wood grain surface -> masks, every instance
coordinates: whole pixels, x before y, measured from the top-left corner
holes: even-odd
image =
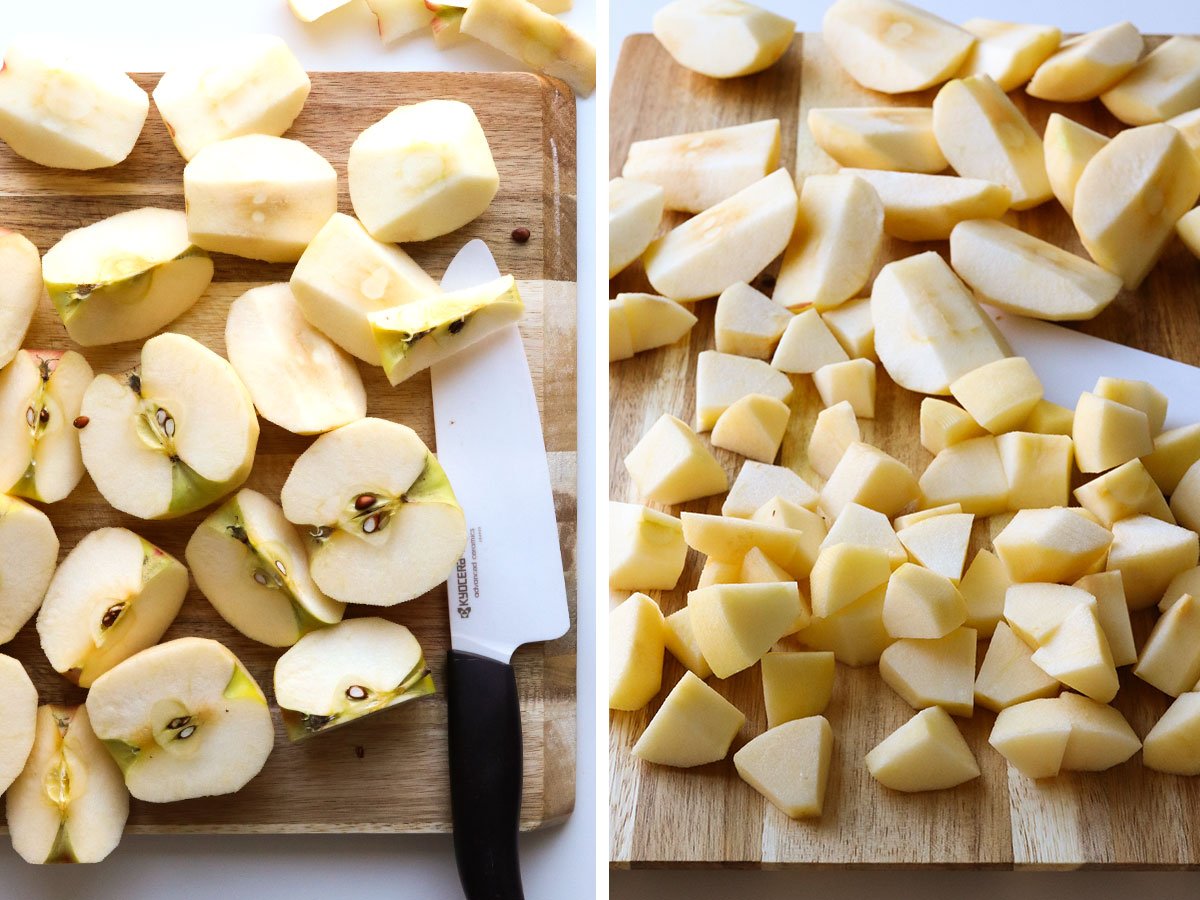
[[[865,770],[864,754],[914,713],[871,668],[839,667],[828,715],[836,742],[823,816],[817,820],[792,822],[736,776],[731,759],[689,771],[655,766],[635,760],[628,751],[684,669],[668,654],[662,692],[641,712],[612,714],[610,727],[611,859],[619,867],[677,865],[792,866],[1078,867],[1083,866],[1188,867],[1200,865],[1200,781],[1145,770],[1138,756],[1105,774],[1071,774],[1038,783],[1020,776],[986,743],[995,715],[983,709],[959,723],[982,768],[982,777],[952,790],[915,795],[894,793],[877,784]],[[843,73],[816,35],[798,35],[783,61],[760,75],[726,81],[710,80],[677,66],[652,36],[636,35],[624,44],[612,93],[611,176],[618,176],[631,141],[776,117],[783,123],[783,163],[798,175],[836,171],[837,165],[814,144],[803,122],[812,106],[930,105],[935,91],[892,98],[864,90]],[[611,495],[616,500],[638,500],[621,460],[658,416],[669,412],[690,421],[694,411],[694,356],[714,346],[712,319],[715,300],[695,304],[700,320],[687,340],[611,365]],[[1200,363],[1200,264],[1176,240],[1140,290],[1123,293],[1100,317],[1076,327],[1085,332],[1193,364]],[[876,419],[861,421],[863,437],[920,472],[931,459],[918,440],[919,396],[895,387],[880,367]],[[792,414],[780,457],[818,488],[822,482],[806,463],[805,447],[821,403],[809,376],[793,376]],[[748,715],[733,751],[766,728],[759,669],[754,667],[729,679],[709,682]],[[1167,707],[1167,698],[1125,671],[1115,703],[1142,737]],[[1012,95],[1039,133],[1054,110],[1111,135],[1120,126],[1099,103],[1055,104],[1034,101],[1019,91]],[[1023,229],[1086,256],[1064,211],[1053,201],[1015,218]],[[682,607],[698,576],[701,559],[692,551],[678,588],[658,597],[666,615]],[[947,255],[948,242],[915,245],[886,238],[879,264],[931,248]],[[613,280],[610,292],[650,289],[639,263]],[[1004,523],[997,518],[977,524],[970,556]],[[724,495],[671,508],[718,514]],[[741,466],[741,457],[716,449],[732,480]],[[1134,617],[1139,646],[1150,629],[1150,615]],[[756,283],[769,295],[777,262]]]
[[[544,424],[571,609],[574,617],[576,516],[575,101],[568,88],[556,81],[526,74],[314,73],[312,95],[288,136],[308,143],[339,171],[339,209],[352,214],[346,179],[347,149],[360,132],[399,105],[435,98],[461,99],[474,107],[492,146],[502,185],[487,213],[451,235],[404,248],[437,279],[459,247],[472,237],[487,239],[502,271],[515,274],[528,309],[521,326]],[[445,591],[441,588],[392,609],[352,608],[348,615],[383,615],[411,628],[424,647],[439,693],[296,745],[289,743],[275,708],[276,748],[262,773],[237,795],[159,805],[133,802],[128,830],[135,833],[218,832],[446,831],[450,827],[443,668],[449,641]],[[0,146],[0,225],[23,232],[45,253],[65,232],[118,212],[147,205],[183,209],[182,161],[157,114],[154,110],[130,159],[111,169],[81,174],[40,168]],[[521,701],[525,752],[523,826],[530,829],[561,819],[573,808],[575,745],[575,628],[559,641],[523,648],[515,658]],[[67,500],[45,507],[67,553],[87,531],[110,525],[129,527],[182,560],[186,541],[207,510],[168,522],[146,522],[113,511],[87,477]],[[223,354],[225,317],[229,303],[250,287],[289,279],[291,268],[215,254],[216,276],[206,296],[170,326]],[[228,626],[193,585],[178,618],[163,639],[197,634],[223,641],[240,657],[272,700],[272,668],[281,651],[255,643]],[[406,423],[435,448],[428,371],[392,389],[380,369],[358,363],[368,392],[368,414]],[[275,498],[294,460],[312,441],[264,422],[249,486]],[[31,622],[3,652],[16,656],[29,668],[43,702],[76,703],[85,696],[48,666]],[[140,341],[82,350],[96,372],[121,372],[137,363]],[[75,349],[51,308],[40,308],[25,346]],[[509,236],[520,225],[531,230],[530,241],[519,245]],[[135,80],[150,90],[159,76],[139,75]]]

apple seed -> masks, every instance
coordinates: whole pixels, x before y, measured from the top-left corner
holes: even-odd
[[[191,716],[182,716],[172,719],[167,725],[167,729],[177,731],[186,727],[191,721]]]
[[[368,691],[360,685],[351,685],[346,691],[346,696],[350,699],[356,701],[364,700],[368,695]]]
[[[378,513],[365,519],[362,526],[363,532],[369,534],[373,533],[378,530],[381,522],[381,516]]]
[[[286,577],[287,573],[286,568],[284,564],[281,560],[276,560],[274,564],[276,568],[280,574]]]
[[[37,415],[33,407],[31,406],[27,410],[26,417],[27,424],[32,428],[36,423]]]
[[[74,418],[73,424],[76,429],[82,429],[86,427],[90,420],[88,416],[81,415]]]
[[[268,581],[266,574],[260,570],[255,570],[253,577],[254,581],[260,585],[265,586],[267,585]]]
[[[360,494],[355,500],[354,505],[356,510],[363,511],[368,509],[377,503],[377,496],[370,494]]]
[[[50,418],[49,410],[44,407],[40,410],[38,418],[40,422],[44,424],[48,422]]]
[[[524,244],[530,239],[531,233],[529,229],[525,227],[518,227],[511,233],[512,240],[520,244]]]
[[[196,725],[188,725],[181,730],[177,736],[177,740],[185,740],[191,737],[196,732]]]
[[[447,327],[450,334],[458,334],[465,327],[466,321],[466,316],[453,322]]]
[[[101,620],[101,626],[106,629],[112,627],[120,617],[125,607],[126,603],[122,602],[110,606],[105,612]]]

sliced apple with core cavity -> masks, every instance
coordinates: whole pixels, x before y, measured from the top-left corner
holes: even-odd
[[[1046,171],[1054,194],[1068,214],[1072,214],[1077,183],[1088,162],[1109,142],[1109,138],[1058,113],[1052,113],[1047,121],[1043,137]]]
[[[201,522],[187,544],[186,559],[196,584],[223,618],[245,636],[270,646],[282,647],[294,645],[305,633],[341,621],[345,606],[324,596],[312,581],[306,547],[294,526],[284,518],[282,510],[262,494],[244,488]]]
[[[796,26],[794,21],[741,0],[676,0],[658,9],[653,18],[653,33],[670,55],[681,65],[700,74],[719,79],[739,77],[760,72],[776,63],[790,47]]]
[[[274,745],[274,731],[269,708],[259,685],[232,652],[214,640],[186,636],[148,649],[128,659],[98,679],[89,692],[86,705],[93,729],[121,768],[130,793],[139,800],[157,803],[228,794],[240,790],[262,769]]]
[[[86,347],[144,338],[152,334],[188,310],[208,288],[213,276],[213,263],[206,253],[192,243],[184,214],[173,210],[145,208],[122,213],[67,233],[43,258],[43,278],[51,299],[71,338]]]
[[[982,73],[988,75],[1006,92],[1014,90],[1029,80],[1040,65],[1057,50],[1062,36],[1059,28],[1050,26],[1014,23],[980,18],[974,18],[962,24],[963,29],[977,38],[977,42],[971,50],[958,73],[959,78]]]
[[[1008,211],[1012,197],[1008,187],[981,179],[942,175],[844,168],[840,174],[853,174],[867,181],[876,189],[884,208],[884,232],[892,237],[913,242],[948,239],[955,225],[964,220],[998,218]]]
[[[916,173],[935,174],[947,168],[948,164],[933,135],[932,110],[922,107],[849,107],[845,108],[814,108],[809,110],[807,124],[817,145],[842,166]]]
[[[118,664],[158,641],[178,614],[188,587],[188,572],[177,560],[132,532],[121,528],[105,528],[89,533],[69,553],[55,572],[37,619],[37,629],[42,648],[54,669],[85,688]]]
[[[20,234],[0,228],[0,268],[5,274],[4,282],[0,286],[0,367],[6,366],[14,357],[24,341],[34,314],[45,291],[42,279],[40,254],[36,246]]]
[[[471,0],[461,23],[462,33],[475,38],[500,50],[549,76],[562,79],[579,95],[585,97],[591,95],[595,88],[596,70],[595,49],[584,37],[564,23],[530,3],[513,0]]]
[[[1101,96],[1102,103],[1119,120],[1130,125],[1143,125],[1162,121],[1200,107],[1200,41],[1190,37],[1174,36],[1165,41],[1144,57],[1132,71]]]
[[[12,640],[40,606],[55,569],[60,544],[51,521],[42,511],[16,498],[0,494],[0,645]]]
[[[251,397],[227,361],[188,336],[166,333],[151,339],[143,346],[140,367],[120,379],[103,373],[95,378],[84,395],[81,411],[88,424],[79,432],[83,461],[102,496],[118,510],[146,519],[174,518],[202,508],[241,485],[250,473],[260,432]]]
[[[1057,52],[1039,66],[1026,89],[1031,96],[1050,101],[1077,102],[1093,99],[1118,82],[1135,67],[1144,45],[1143,37],[1130,22],[1120,22],[1064,41]]]
[[[283,514],[295,524],[312,528],[311,572],[315,582],[331,599],[385,607],[415,598],[445,581],[466,546],[466,523],[444,470],[414,431],[404,425],[368,417],[319,437],[296,461],[281,491]]]
[[[307,634],[279,658],[274,670],[274,691],[290,740],[297,741],[433,693],[435,689],[421,646],[408,628],[379,617],[351,619]]]
[[[664,197],[663,189],[657,185],[626,178],[615,178],[609,182],[609,279],[627,267],[643,253],[656,234],[662,217]]]
[[[25,766],[35,739],[38,699],[37,691],[21,663],[14,658],[0,654],[0,714],[4,717],[5,729],[0,738],[0,790],[6,792]]]

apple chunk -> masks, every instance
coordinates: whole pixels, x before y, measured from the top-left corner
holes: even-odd
[[[622,293],[609,302],[610,362],[629,358],[638,353],[672,344],[684,337],[697,322],[697,317],[684,306],[667,298],[645,293]],[[764,298],[765,304],[774,305]]]
[[[562,79],[578,94],[585,97],[594,92],[596,73],[595,49],[587,40],[567,25],[530,3],[516,0],[471,0],[461,22],[462,33],[475,38],[502,51],[551,77]]]
[[[685,768],[708,764],[725,758],[734,739],[745,723],[745,716],[733,705],[689,670],[673,688],[632,749],[633,755],[647,762]]]
[[[1141,60],[1132,71],[1101,96],[1102,103],[1117,118],[1128,125],[1143,125],[1162,121],[1200,107],[1200,40],[1176,35],[1162,43]]]
[[[122,213],[67,233],[43,258],[43,275],[49,295],[72,340],[86,347],[144,338],[151,335],[188,310],[208,288],[215,270],[209,255],[192,243],[184,214],[173,210],[145,208]]]
[[[1200,208],[1191,211],[1182,216],[1176,224],[1176,229],[1180,238],[1194,255],[1200,258]]]
[[[687,550],[680,519],[637,504],[609,502],[609,587],[613,590],[643,591],[650,590],[673,590],[680,578],[686,559]]]
[[[1069,582],[1086,575],[1105,559],[1114,537],[1106,528],[1068,508],[1021,509],[993,540],[995,551],[1015,582]]]
[[[1046,171],[1054,194],[1068,214],[1072,214],[1077,183],[1087,164],[1097,152],[1109,142],[1109,138],[1058,113],[1052,113],[1047,121],[1043,137]]]
[[[726,491],[729,485],[728,477],[722,466],[685,423],[665,413],[651,427],[624,459],[624,464],[641,496],[668,505],[675,505]]]
[[[715,351],[702,351],[697,358],[696,391],[696,431],[701,432],[711,430],[722,413],[740,398],[751,394],[764,394],[786,403],[792,396],[792,385],[788,376],[763,361]]]
[[[666,628],[660,607],[645,594],[635,593],[609,612],[609,708],[628,711],[639,710],[652,700],[661,688],[664,655],[666,646]]]
[[[902,792],[917,792],[948,789],[980,776],[980,770],[971,750],[947,712],[938,706],[920,711],[868,753],[865,762],[872,776],[886,787]]]
[[[0,494],[0,644],[11,641],[40,606],[55,569],[60,544],[51,521],[42,511],[16,498]]]
[[[334,600],[386,607],[415,598],[445,581],[466,546],[466,523],[443,468],[412,429],[386,420],[366,418],[320,436],[295,462],[281,491],[282,506],[288,521],[313,528],[311,570],[316,585]]]
[[[1015,23],[979,18],[975,18],[963,23],[963,29],[978,39],[959,72],[960,77],[986,73],[1005,92],[1014,90],[1028,81],[1040,65],[1058,49],[1062,35],[1058,27]]]
[[[833,744],[833,732],[825,717],[817,715],[787,722],[771,729],[755,738],[735,753],[734,762],[739,776],[792,819],[821,815],[828,777]]]
[[[933,133],[931,109],[922,107],[850,107],[846,108],[814,108],[809,111],[807,124],[818,146],[842,166],[916,173],[935,174],[947,168],[948,164],[937,143]]]
[[[1093,99],[1121,80],[1135,66],[1144,46],[1143,37],[1130,22],[1120,22],[1064,41],[1058,51],[1037,68],[1027,88],[1029,95],[1045,100],[1064,102],[1079,102]]]
[[[0,367],[6,366],[15,356],[24,340],[44,291],[41,270],[41,257],[36,246],[20,234],[0,228],[0,270],[5,273],[4,283],[0,285]]]
[[[355,618],[306,634],[279,658],[274,671],[274,691],[289,738],[294,742],[321,733],[407,702],[433,694],[435,687],[420,644],[408,628],[382,618]]]
[[[609,278],[614,277],[641,256],[656,234],[663,214],[663,189],[657,185],[626,178],[615,178],[609,184]]]
[[[1009,210],[1012,194],[1007,186],[975,178],[930,174],[878,171],[860,168],[845,168],[840,174],[852,174],[868,182],[876,189],[884,208],[884,232],[892,237],[912,242],[948,239],[955,225],[965,220],[999,218]]]
[[[658,10],[653,19],[653,32],[663,46],[680,65],[706,76],[722,79],[750,75],[768,68],[779,60],[791,45],[796,22],[746,2],[731,3],[726,0],[675,0]]]
[[[0,790],[7,791],[25,766],[35,742],[36,724],[38,705],[38,694],[23,665],[17,659],[0,654],[0,713],[4,716],[5,730],[0,738]]]
[[[770,652],[761,659],[761,671],[768,730],[787,722],[819,715],[824,712],[831,698],[835,676],[835,659],[833,653],[826,651],[806,652]]]
[[[719,584],[689,592],[687,602],[692,628],[701,652],[717,677],[727,678],[757,663],[781,637],[796,630],[798,620],[801,627],[807,623],[808,615],[796,582],[749,584]]]
[[[738,282],[723,291],[718,299],[714,320],[716,348],[719,352],[769,360],[795,317],[764,294],[747,284]]]
[[[1155,724],[1145,738],[1143,746],[1143,763],[1147,768],[1162,772],[1181,775],[1191,775],[1200,774],[1200,693],[1188,692],[1180,695]]]
[[[37,619],[37,629],[42,647],[53,668],[86,689],[119,663],[158,641],[178,614],[188,587],[188,572],[177,560],[132,532],[122,528],[105,528],[89,533],[70,552],[54,574]]]

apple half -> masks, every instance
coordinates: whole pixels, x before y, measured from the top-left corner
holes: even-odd
[[[0,711],[5,723],[5,729],[0,734],[0,791],[6,791],[25,766],[35,739],[38,694],[23,665],[17,659],[0,654]]]
[[[377,418],[365,418],[319,437],[295,462],[281,491],[282,510],[289,521],[312,529],[311,571],[316,584],[327,596],[343,602],[387,607],[415,598],[445,581],[466,546],[466,521],[443,468],[414,431],[406,426]]]
[[[311,578],[306,545],[294,526],[284,518],[282,509],[262,494],[243,488],[204,520],[190,538],[184,555],[198,586],[226,622],[251,639],[275,647],[293,646],[307,632],[341,621],[345,606],[323,595]]]
[[[98,679],[88,694],[86,704],[93,728],[120,767],[131,795],[140,800],[157,803],[228,794],[239,790],[261,771],[274,746],[274,728],[265,696],[256,681],[232,652],[215,640],[187,636],[149,648],[128,659]]]
[[[435,692],[435,687],[420,644],[408,628],[379,617],[350,619],[307,634],[279,658],[274,671],[274,691],[289,738],[298,741]]]
[[[37,247],[25,237],[15,232],[0,228],[0,270],[5,276],[0,286],[0,367],[7,365],[14,357],[24,341],[34,314],[44,293],[41,271],[41,258]]]
[[[0,644],[10,642],[39,608],[55,570],[60,544],[50,519],[40,510],[16,498],[0,494]]]
[[[154,208],[144,208],[119,214],[68,233],[43,257],[43,276],[49,295],[72,340],[86,347],[146,338],[189,310],[212,282],[213,261],[189,239],[186,216],[178,211]]]
[[[95,378],[84,395],[81,411],[86,424],[79,433],[84,464],[101,494],[115,509],[146,519],[175,518],[204,507],[240,486],[250,474],[260,429],[251,398],[230,363],[188,336],[166,332],[146,342],[142,350],[140,367],[118,378],[103,373]]]
[[[37,629],[42,648],[53,668],[85,689],[112,667],[158,641],[177,615],[187,591],[188,574],[182,563],[131,531],[121,528],[105,528],[89,533],[69,552],[53,576],[37,619]]]

